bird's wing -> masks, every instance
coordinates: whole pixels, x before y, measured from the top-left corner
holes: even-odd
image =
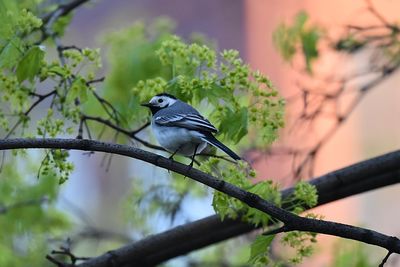
[[[218,130],[206,119],[199,114],[174,114],[176,115],[155,116],[154,122],[160,125],[167,126],[172,126],[185,128],[191,130],[203,131],[210,132],[218,132]]]

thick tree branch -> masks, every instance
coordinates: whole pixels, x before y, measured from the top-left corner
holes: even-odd
[[[132,262],[139,261],[149,265],[154,265],[159,264],[165,261],[190,252],[249,232],[258,229],[239,220],[232,220],[228,219],[222,222],[218,215],[209,216],[209,217],[174,228],[162,233],[150,236],[135,243],[127,245],[115,251],[115,254],[129,255]],[[390,185],[400,182],[400,165],[396,162],[400,162],[400,152],[394,152],[358,163],[311,180],[310,183],[316,186],[319,197],[318,206],[340,199],[360,193]],[[93,266],[100,266],[111,259],[108,253],[92,259],[88,262],[93,262]],[[282,191],[282,198],[287,199],[292,193],[294,189],[290,188]],[[290,203],[282,206],[286,208]]]
[[[161,156],[132,147],[89,140],[65,139],[11,139],[0,141],[0,150],[24,148],[47,148],[72,149],[88,151],[95,151],[111,153],[135,158],[178,173],[204,184],[239,200],[245,203],[249,206],[264,212],[287,225],[292,230],[296,230],[320,233],[356,240],[385,248],[394,253],[400,253],[400,241],[398,238],[385,235],[372,230],[339,223],[302,217],[296,215],[276,206],[256,195],[198,170],[168,159]],[[382,163],[399,163],[400,152],[394,152],[391,157],[381,159]],[[118,255],[114,251],[112,254],[114,258],[117,257],[119,263],[124,264],[132,264],[131,258],[126,256]],[[90,260],[79,266],[107,266],[109,259],[102,265],[92,265]],[[375,168],[371,168],[366,172],[373,174]]]

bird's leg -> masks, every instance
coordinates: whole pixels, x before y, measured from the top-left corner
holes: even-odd
[[[194,151],[191,162],[189,165],[189,170],[192,168],[195,161],[195,156],[198,148],[200,144],[197,144]]]
[[[182,145],[178,147],[172,154],[169,158],[171,160],[175,160],[173,158],[176,153],[181,149]],[[168,173],[170,173],[170,170],[168,170]]]
[[[193,166],[193,164],[195,161],[195,156],[198,148],[200,144],[197,144],[194,150],[193,157],[192,155],[191,162],[188,166],[187,172],[190,171]],[[186,178],[186,175],[183,177]]]
[[[191,170],[193,166],[194,160],[195,155],[196,157],[197,147],[198,149],[200,144],[197,144],[195,148],[194,147],[194,152],[192,158],[192,160],[189,165],[187,170],[185,171],[187,172]],[[182,178],[186,178],[186,174],[185,176]]]
[[[180,150],[182,146],[179,146],[172,154],[169,158],[171,160],[173,160],[174,155]]]

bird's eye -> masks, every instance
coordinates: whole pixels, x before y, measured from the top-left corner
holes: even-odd
[[[158,103],[162,103],[163,101],[163,99],[158,99]]]

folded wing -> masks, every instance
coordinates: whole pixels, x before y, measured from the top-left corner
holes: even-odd
[[[160,125],[167,126],[183,127],[189,130],[194,130],[198,131],[211,132],[215,133],[219,131],[206,119],[199,114],[176,114],[169,116],[157,116],[154,121],[156,123]]]

